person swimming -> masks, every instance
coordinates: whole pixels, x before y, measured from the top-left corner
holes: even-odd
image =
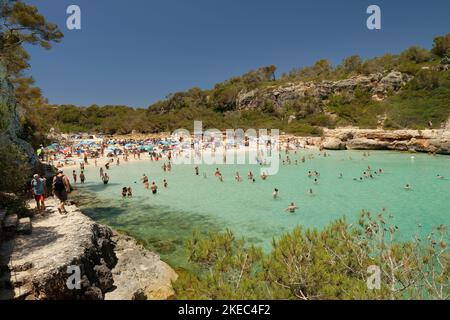
[[[239,172],[236,172],[235,176],[235,180],[238,182],[241,182],[241,178]]]
[[[272,194],[273,199],[275,199],[279,196],[278,195],[279,190],[276,188],[275,188]]]
[[[439,173],[437,176],[437,179],[442,180],[444,180],[445,179],[443,175],[442,177]]]
[[[406,184],[404,188],[404,189],[408,191],[411,190],[411,186],[408,184]]]
[[[167,188],[168,186],[167,180],[165,179],[164,178],[163,183],[164,188]]]
[[[292,202],[291,203],[285,210],[285,212],[294,213],[295,213],[295,211],[299,208],[294,204],[296,203]]]
[[[309,189],[309,194],[310,196],[314,196],[314,194],[312,188]]]
[[[341,179],[343,178],[343,174],[341,173],[340,173],[338,178]]]
[[[158,188],[155,182],[153,181],[150,188],[153,194],[155,195],[157,194],[157,190]]]
[[[133,188],[129,187],[127,189],[127,195],[128,197],[132,197],[132,189]]]
[[[122,190],[122,196],[123,198],[127,197],[127,187],[123,187]]]

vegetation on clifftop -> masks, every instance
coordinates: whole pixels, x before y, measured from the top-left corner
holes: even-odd
[[[403,128],[412,128],[423,129],[432,121],[434,128],[438,128],[450,117],[450,72],[448,68],[450,61],[447,55],[450,47],[450,34],[435,38],[433,48],[429,50],[417,47],[412,47],[397,55],[389,54],[365,61],[358,56],[351,56],[334,68],[327,60],[320,60],[312,66],[294,70],[275,79],[276,66],[264,67],[215,85],[213,89],[207,90],[196,88],[168,95],[166,99],[157,102],[144,109],[136,109],[126,106],[98,106],[80,107],[72,105],[47,105],[37,89],[32,87],[32,81],[16,81],[19,102],[34,106],[24,120],[30,131],[47,131],[52,127],[64,132],[100,132],[110,134],[125,134],[134,131],[148,133],[170,131],[183,127],[192,130],[193,120],[202,120],[205,127],[212,127],[220,129],[233,128],[278,128],[285,132],[303,135],[320,135],[322,126],[332,128],[336,126],[351,125],[367,128],[374,128],[382,124],[386,129]],[[271,100],[264,100],[254,109],[238,108],[238,97],[241,93],[309,81],[319,84],[323,81],[334,81],[379,73],[385,73],[396,70],[414,78],[398,92],[389,92],[383,101],[374,100],[367,88],[361,87],[350,93],[345,92],[333,95],[322,101],[312,97],[305,97],[277,107]],[[290,119],[290,115],[295,115],[294,119]]]

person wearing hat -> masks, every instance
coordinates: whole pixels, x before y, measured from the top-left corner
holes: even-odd
[[[56,198],[60,201],[58,208],[59,213],[63,214],[67,214],[67,212],[64,205],[65,201],[67,201],[67,196],[71,189],[70,188],[70,183],[68,177],[63,174],[63,170],[59,169],[57,174],[53,179],[52,188],[53,186],[53,193]]]
[[[41,178],[38,174],[34,174],[32,179],[31,182],[31,191],[36,202],[38,211],[44,211],[45,209],[45,204],[46,184],[46,180],[45,178]]]

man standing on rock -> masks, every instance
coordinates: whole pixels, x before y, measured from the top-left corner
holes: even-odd
[[[46,180],[45,178],[41,178],[38,174],[34,174],[33,178],[31,182],[31,191],[35,199],[37,205],[37,209],[41,212],[45,210],[45,206],[46,184]]]
[[[53,184],[52,182],[53,189],[53,193],[55,196],[60,202],[58,209],[59,213],[63,214],[67,214],[67,212],[64,205],[65,201],[67,201],[67,196],[69,192],[70,194],[70,183],[68,177],[63,174],[63,170],[59,169],[57,174],[53,179]]]

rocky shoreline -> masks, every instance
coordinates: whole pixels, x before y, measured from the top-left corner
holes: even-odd
[[[177,274],[155,254],[147,250],[130,237],[118,233],[106,226],[97,223],[85,215],[74,205],[66,206],[69,213],[63,216],[57,212],[56,203],[53,199],[48,199],[46,213],[33,216],[31,234],[17,235],[13,238],[2,243],[0,250],[0,263],[4,271],[2,282],[9,282],[8,291],[3,290],[1,299],[25,299],[29,300],[42,299],[52,300],[67,299],[99,300],[166,299],[174,294],[170,284],[177,278]],[[68,282],[74,284],[79,283],[79,287],[71,288]],[[70,277],[77,274],[79,269],[79,277]]]
[[[330,150],[388,150],[433,153],[450,155],[450,121],[445,128],[436,130],[426,129],[428,130],[397,130],[389,131],[381,129],[366,129],[350,128],[324,129],[324,136],[317,142],[319,147]]]

